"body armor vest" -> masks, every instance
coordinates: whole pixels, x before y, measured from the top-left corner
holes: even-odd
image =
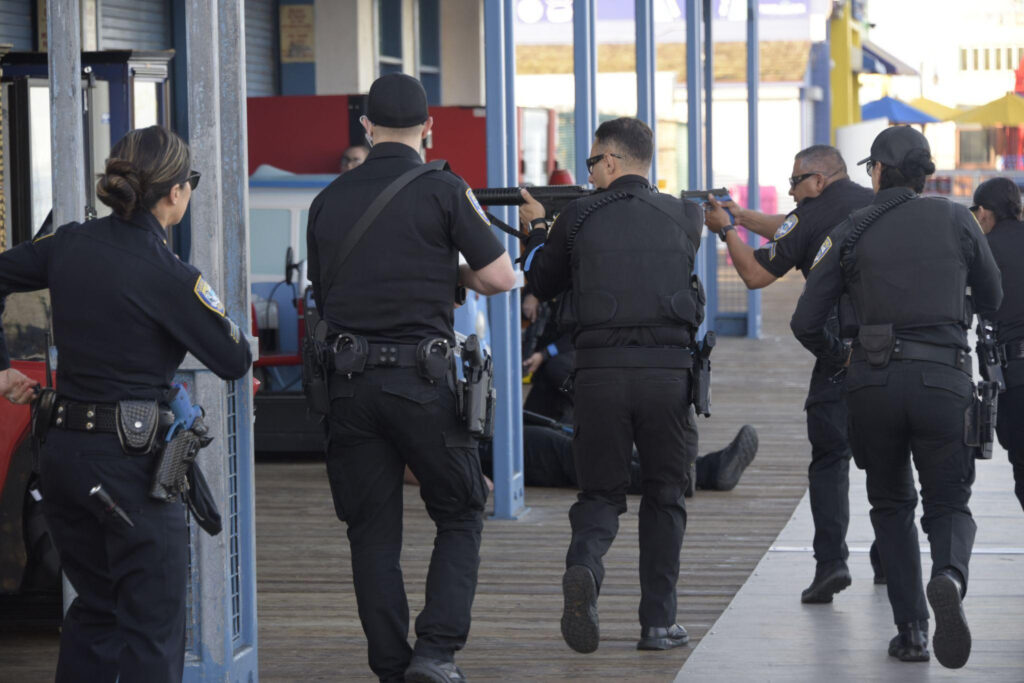
[[[961,230],[951,216],[951,206],[946,199],[916,198],[885,213],[860,237],[844,265],[849,290],[860,325],[893,324],[895,330],[926,327],[951,323],[964,324],[966,309],[965,290],[968,270],[961,241]],[[852,214],[854,224],[868,209]]]
[[[653,196],[658,208],[635,196],[623,193],[618,201],[606,201],[600,206],[592,205],[579,228],[572,249],[572,299],[575,321],[581,330],[629,327],[660,327],[697,326],[702,315],[698,289],[691,280],[696,248],[683,226],[687,223],[700,221],[700,210],[674,198]]]

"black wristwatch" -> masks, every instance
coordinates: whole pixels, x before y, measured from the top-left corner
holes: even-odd
[[[548,229],[549,225],[546,217],[539,217],[530,221],[531,230],[533,229],[542,228],[546,230]]]
[[[724,243],[727,243],[727,233],[736,229],[735,224],[727,224],[721,228],[718,234],[719,239]]]

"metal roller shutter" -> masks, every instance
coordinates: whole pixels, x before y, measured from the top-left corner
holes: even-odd
[[[272,96],[279,94],[277,60],[277,48],[278,4],[276,0],[245,0],[246,64],[247,97]]]
[[[31,51],[35,49],[35,41],[33,29],[33,0],[0,0],[0,44],[8,44],[13,45],[13,51]]]
[[[161,50],[173,48],[171,33],[170,4],[167,0],[100,0],[100,48],[104,50],[119,49],[148,50]]]

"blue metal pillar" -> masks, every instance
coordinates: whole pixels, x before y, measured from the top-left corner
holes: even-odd
[[[522,369],[520,339],[518,290],[490,297],[489,305],[495,374],[495,385],[498,392],[493,447],[494,469],[494,517],[500,519],[514,519],[525,513],[522,434]],[[514,48],[512,3],[507,0],[484,2],[486,78],[486,112],[488,185],[492,187],[507,187],[518,183],[517,164],[516,122],[514,99]],[[513,225],[519,221],[509,207],[491,207],[497,217]],[[494,231],[514,259],[518,249],[516,242],[502,232]]]
[[[701,106],[702,99],[701,66],[701,35],[700,31],[702,3],[695,0],[686,3],[686,75],[688,120],[687,125],[688,171],[687,176],[689,189],[693,190],[700,189],[703,182],[703,130]],[[708,315],[699,332],[702,336],[705,329],[713,329],[713,316],[717,309],[717,296],[714,286],[714,280],[708,276],[708,264],[716,258],[716,237],[708,231],[703,237],[702,250],[704,258],[698,257],[695,264],[695,272],[705,284],[707,297],[706,311]]]
[[[651,162],[650,179],[653,184],[657,184],[657,117],[655,97],[656,43],[654,31],[653,0],[635,0],[635,34],[637,94],[637,118],[647,123],[654,133],[654,154]]]
[[[213,538],[191,527],[190,574],[187,610],[185,681],[255,681],[258,677],[253,493],[252,394],[251,373],[234,382],[223,382],[190,355],[179,369],[179,377],[188,381],[193,400],[206,408],[206,420],[215,441],[197,456],[224,519],[224,532]],[[247,186],[243,0],[186,0],[189,138],[195,167],[204,174],[204,183],[190,200],[193,222],[193,262],[216,291],[221,292],[229,315],[247,331],[249,308],[247,217]]]
[[[747,81],[748,103],[748,158],[749,162],[748,181],[748,209],[760,210],[760,192],[758,170],[758,142],[759,62],[758,0],[747,0]],[[761,291],[752,289],[748,294],[747,319],[747,338],[761,338]],[[758,246],[758,236],[750,231],[747,238],[752,246]]]
[[[703,141],[705,145],[703,156],[706,176],[703,187],[709,189],[714,187],[714,179],[712,149],[712,113],[714,76],[713,71],[713,44],[712,5],[711,0],[702,0],[704,38],[703,90],[704,96],[704,132]],[[712,235],[708,235],[704,247],[703,260],[705,271],[702,275],[708,302],[706,306],[706,317],[708,328],[718,331],[718,246]]]
[[[575,96],[575,110],[574,114],[576,162],[576,181],[582,184],[589,175],[585,162],[588,157],[597,123],[596,100],[596,45],[594,0],[576,0],[573,4],[573,41]]]

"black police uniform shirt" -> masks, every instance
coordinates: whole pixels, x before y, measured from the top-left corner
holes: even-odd
[[[568,242],[569,232],[575,224],[581,210],[595,201],[595,197],[583,197],[567,204],[552,225],[546,240],[541,238],[542,229],[534,229],[525,251],[524,269],[532,290],[541,301],[548,300],[571,288],[573,274],[569,261],[570,256]],[[577,329],[572,333],[575,349],[623,346],[688,346],[692,344],[694,330],[684,325],[660,327],[623,327],[588,329]],[[638,175],[625,175],[612,182],[604,192],[623,191],[632,194],[655,192],[646,178]],[[662,212],[641,201],[637,209],[637,226],[646,220],[653,221],[670,220]],[[700,244],[702,225],[701,220],[692,220],[684,228],[696,254]],[[598,210],[586,218],[580,230],[587,230],[587,224],[608,220],[608,214]],[[684,219],[682,200],[663,194],[667,206],[679,205],[680,220]],[[622,225],[621,229],[629,231],[634,226]]]
[[[167,245],[165,230],[151,213],[143,210],[127,221],[114,216],[62,226],[55,232],[0,253],[0,295],[50,288],[54,339],[58,352],[57,393],[72,400],[106,403],[127,399],[163,400],[184,357],[189,351],[219,377],[233,380],[244,375],[253,360],[246,336],[225,314],[224,306],[196,268],[180,260]],[[5,352],[0,358],[0,369],[9,365]]]
[[[999,271],[978,223],[966,207],[935,197],[918,197],[887,211],[865,230],[853,251],[855,259],[851,273],[845,273],[840,263],[842,244],[857,224],[871,209],[909,191],[905,188],[889,188],[878,193],[871,206],[857,211],[835,228],[815,255],[807,282],[791,321],[791,327],[798,340],[815,355],[837,366],[845,364],[847,353],[842,342],[824,326],[833,306],[843,292],[850,289],[847,278],[863,278],[863,264],[858,262],[863,253],[884,254],[890,270],[874,275],[880,280],[869,283],[873,292],[884,292],[885,301],[874,301],[875,307],[887,309],[897,336],[906,340],[969,350],[964,322],[951,314],[942,316],[944,320],[910,325],[900,324],[895,318],[913,319],[924,308],[918,302],[926,302],[932,309],[965,312],[965,290],[952,291],[950,284],[958,274],[947,272],[936,273],[934,265],[923,261],[917,254],[928,252],[933,259],[933,244],[954,244],[958,253],[941,255],[945,262],[957,262],[967,271],[965,284],[971,287],[975,311],[983,313],[995,310],[1003,299]],[[873,319],[879,314],[858,311],[858,317],[864,325],[882,321]],[[948,289],[948,302],[939,292]],[[938,231],[952,231],[951,236]]]
[[[819,196],[805,200],[789,214],[768,243],[754,251],[754,257],[761,266],[775,277],[782,277],[793,268],[797,268],[807,277],[819,248],[832,229],[845,219],[854,211],[870,204],[874,195],[873,191],[846,178],[842,178],[828,185]]]
[[[375,198],[397,177],[423,163],[415,149],[402,143],[387,142],[375,144],[363,164],[337,178],[315,198],[310,208],[307,232],[308,272],[319,312],[332,330],[360,334],[372,342],[417,343],[424,338],[439,337],[454,341],[453,319],[460,251],[473,271],[482,269],[505,252],[466,182],[449,171],[432,171],[412,181],[387,204],[354,248],[332,283],[323,282],[340,244]]]
[[[1024,220],[1005,219],[998,222],[986,237],[1001,273],[1004,296],[1003,302],[998,310],[984,317],[998,324],[997,337],[1000,344],[1024,340]]]

